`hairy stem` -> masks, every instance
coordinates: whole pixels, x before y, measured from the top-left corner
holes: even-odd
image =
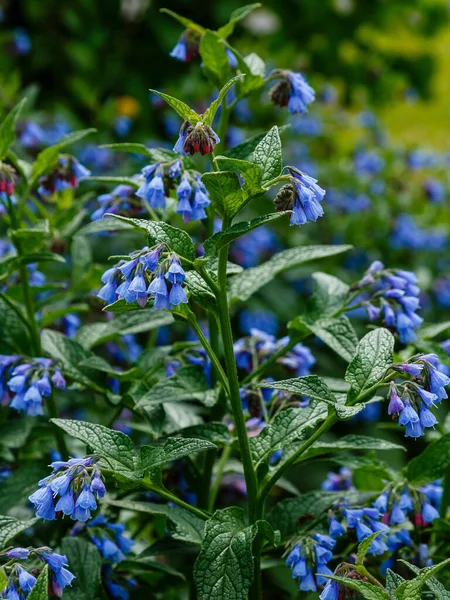
[[[208,514],[202,510],[190,505],[168,491],[163,489],[156,486],[149,480],[143,479],[141,482],[142,487],[157,494],[161,497],[170,502],[172,502],[178,506],[188,511],[198,517],[204,520],[208,520],[210,518]]]
[[[219,491],[222,478],[225,468],[231,454],[232,449],[230,445],[224,448],[218,464],[217,470],[212,487],[210,493],[209,500],[208,509],[211,513],[214,510],[215,502]]]

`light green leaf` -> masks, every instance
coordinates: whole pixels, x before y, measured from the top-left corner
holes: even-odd
[[[379,328],[370,332],[359,342],[356,355],[349,365],[346,372],[345,379],[351,384],[351,388],[348,394],[348,399],[353,400],[370,388],[382,380],[385,375],[387,368],[392,364],[393,358],[393,352],[395,340],[392,334],[387,329]]]
[[[311,375],[302,377],[273,382],[264,382],[258,385],[258,387],[275,389],[289,392],[296,395],[310,398],[325,403],[331,407],[336,408],[338,401],[336,397],[323,380],[316,375]]]
[[[274,255],[271,259],[259,266],[247,269],[231,278],[229,282],[229,295],[231,300],[236,300],[247,301],[255,292],[268,283],[278,274],[288,269],[313,260],[330,257],[350,250],[353,247],[346,245],[339,246],[308,246],[289,249]]]
[[[439,563],[439,564],[424,568],[420,570],[415,579],[404,581],[397,589],[395,593],[398,600],[420,600],[425,583],[445,566],[450,565],[450,558]]]
[[[68,434],[85,443],[95,453],[101,454],[105,459],[104,463],[117,472],[126,476],[135,470],[136,463],[136,453],[134,445],[132,441],[128,436],[121,432],[110,429],[101,425],[87,422],[65,419],[52,419],[52,422],[62,429]]]
[[[7,584],[8,580],[8,578],[5,573],[3,567],[0,567],[0,592],[2,592],[5,588]]]
[[[71,249],[72,268],[71,275],[72,286],[75,290],[78,285],[87,273],[93,258],[92,253],[92,249],[89,240],[84,236],[74,236],[72,240]]]
[[[427,586],[435,596],[437,600],[450,600],[450,591],[445,588],[434,576],[426,580],[426,584]],[[398,560],[409,567],[414,573],[419,574],[421,570],[416,566],[404,560]],[[399,587],[405,580],[396,574],[395,574],[398,579],[398,583],[395,587]],[[392,597],[395,599],[395,593]]]
[[[291,211],[279,211],[281,212],[270,213],[260,217],[256,217],[250,221],[242,221],[234,224],[223,232],[219,232],[209,238],[204,242],[205,254],[206,257],[215,256],[220,249],[243,235],[259,227],[267,224],[279,218],[289,215]]]
[[[66,587],[64,591],[64,600],[100,600],[103,596],[101,580],[101,573],[102,559],[98,550],[91,542],[79,537],[64,537],[61,542],[61,553],[67,557],[70,571],[76,576],[71,587]]]
[[[23,228],[11,231],[11,235],[14,242],[19,242],[23,253],[30,254],[39,251],[50,234],[49,223],[47,220],[42,220],[37,222],[35,226],[31,228]]]
[[[149,245],[154,245],[158,243],[166,244],[169,249],[177,254],[182,258],[194,261],[196,252],[194,244],[188,233],[183,230],[174,227],[162,221],[157,222],[148,220],[123,217],[118,215],[106,214],[105,217],[111,217],[131,225],[135,228],[148,233]]]
[[[223,216],[234,217],[246,203],[241,187],[238,176],[235,172],[229,171],[224,171],[220,172],[212,172],[203,174],[201,178],[211,198],[213,206],[218,213]]]
[[[83,326],[79,329],[74,339],[85,348],[89,349],[97,345],[121,336],[131,334],[137,334],[156,329],[173,323],[173,318],[170,312],[154,310],[155,309],[143,309],[119,314],[109,321],[93,323]]]
[[[261,185],[263,174],[259,166],[252,162],[231,158],[224,156],[220,156],[215,159],[219,163],[221,168],[232,170],[236,170],[241,173],[243,180],[242,190],[245,200],[250,201],[251,197],[265,192],[262,188]]]
[[[263,79],[265,75],[266,66],[264,61],[259,55],[255,53],[251,53],[244,58],[244,60],[250,71],[253,76]]]
[[[332,576],[325,576],[351,589],[356,590],[366,600],[390,600],[389,594],[382,588],[376,585],[361,580]]]
[[[432,339],[436,337],[442,333],[446,332],[450,330],[450,321],[445,321],[441,323],[427,325],[420,328],[419,333],[420,339],[427,340]]]
[[[253,461],[256,469],[263,461],[268,461],[271,455],[276,451],[285,447],[292,442],[297,441],[303,438],[307,429],[314,426],[327,417],[327,410],[320,404],[311,403],[308,407],[302,408],[289,408],[278,413],[271,424],[266,425],[260,433],[250,439],[250,447]]]
[[[405,581],[404,578],[399,575],[388,568],[386,572],[386,590],[390,596],[391,600],[396,600],[395,590]]]
[[[149,156],[149,149],[144,144],[136,143],[132,143],[126,142],[128,143],[117,143],[100,145],[99,147],[115,151],[139,154],[146,156]]]
[[[248,139],[225,152],[225,155],[230,158],[244,159],[249,159],[252,155],[255,149],[258,145],[265,137],[267,133],[262,133]],[[286,130],[289,126],[278,127],[278,132],[281,133]],[[246,76],[245,82],[248,78]]]
[[[336,277],[321,272],[317,272],[312,275],[315,282],[315,289],[309,306],[306,314],[302,315],[304,321],[311,322],[328,317],[333,317],[338,310],[342,307],[349,293],[349,286]]]
[[[303,316],[296,317],[288,326],[291,331],[296,332],[302,332],[305,328],[315,335],[341,357],[348,362],[352,360],[356,352],[358,341],[357,335],[351,323],[347,317],[342,315],[338,317],[321,319],[311,322],[303,320]]]
[[[222,88],[219,93],[217,98],[213,101],[203,115],[203,122],[207,125],[211,126],[217,111],[219,109],[220,105],[229,89],[238,81],[242,79],[245,75],[241,74],[234,77],[227,82]]]
[[[302,461],[307,459],[326,454],[340,451],[355,450],[367,451],[372,450],[405,450],[404,446],[384,440],[360,435],[349,434],[339,439],[332,442],[317,441],[301,458]]]
[[[85,130],[75,131],[61,138],[56,144],[45,149],[39,153],[33,165],[31,176],[31,186],[35,183],[39,177],[54,167],[58,159],[60,152],[66,147],[79,141],[88,135],[96,132],[96,129],[87,129]]]
[[[263,6],[261,3],[255,3],[247,5],[238,8],[231,13],[229,22],[225,25],[220,28],[217,32],[219,36],[223,38],[227,38],[233,33],[235,25],[255,10]]]
[[[208,450],[218,449],[214,444],[204,439],[173,437],[167,439],[163,446],[142,446],[140,449],[138,467],[139,472],[146,472],[150,469],[163,466],[166,463],[177,460],[190,454]]]
[[[24,98],[15,106],[3,120],[0,126],[0,160],[3,160],[7,154],[16,137],[16,122],[26,102],[26,98]]]
[[[29,595],[28,596],[28,600],[47,600],[49,596],[48,595],[48,574],[49,566],[45,565],[37,579]]]
[[[282,168],[282,149],[281,142],[277,126],[274,126],[261,141],[256,147],[254,151],[253,160],[259,167],[262,172],[262,185],[266,184],[271,180],[279,176]]]
[[[185,510],[178,507],[173,507],[166,504],[159,504],[148,502],[137,502],[125,499],[123,500],[106,500],[102,503],[114,507],[148,514],[159,515],[166,515],[173,525],[173,529],[171,532],[172,537],[177,539],[197,544],[201,544],[204,535],[205,521]]]
[[[358,565],[363,565],[366,555],[370,549],[373,541],[380,535],[382,534],[386,535],[386,531],[376,531],[364,539],[358,546],[357,554],[355,563],[358,567]]]
[[[85,235],[108,231],[116,231],[125,230],[130,231],[136,228],[131,224],[114,218],[103,218],[103,219],[96,221],[91,222],[80,229],[77,233],[77,235]]]
[[[413,483],[422,483],[431,482],[442,477],[447,468],[450,466],[450,433],[447,433],[437,440],[428,445],[423,452],[410,461],[406,469],[406,475],[409,481]]]
[[[176,373],[170,377],[161,379],[152,388],[136,401],[136,409],[146,412],[159,404],[187,401],[199,401],[207,406],[212,406],[217,400],[217,391],[210,388],[202,370],[194,366],[188,366],[178,369]]]
[[[32,519],[27,521],[23,521],[16,519],[12,517],[0,515],[0,550],[3,550],[7,546],[9,541],[17,535],[27,529],[33,526],[40,519]]]
[[[252,544],[254,533],[253,528],[246,525],[242,509],[233,507],[215,512],[212,518],[206,524],[204,540],[197,560],[194,567],[194,576],[199,600],[245,600],[253,577],[253,567]]]
[[[156,90],[150,89],[150,91],[157,95],[164,100],[170,106],[185,120],[189,122],[194,125],[202,120],[200,116],[184,102],[167,94],[160,92]]]
[[[212,31],[207,29],[201,39],[199,49],[202,62],[202,68],[207,78],[213,86],[219,88],[229,79],[230,67],[225,45],[220,37]]]
[[[204,28],[199,25],[190,19],[184,17],[166,8],[161,8],[159,12],[167,14],[170,16],[181,24],[188,29],[192,29],[197,32],[201,34],[204,32]]]

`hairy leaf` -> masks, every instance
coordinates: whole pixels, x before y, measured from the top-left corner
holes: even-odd
[[[197,123],[201,121],[201,117],[192,109],[188,105],[182,101],[167,94],[160,92],[156,90],[150,89],[150,91],[157,95],[161,98],[170,106],[184,119],[195,125]]]
[[[27,521],[23,521],[12,517],[0,515],[0,550],[3,550],[7,546],[9,541],[17,535],[27,529],[33,526],[39,519],[31,519]]]
[[[48,576],[49,566],[45,565],[38,577],[29,595],[28,596],[28,600],[47,600],[49,596],[48,593]]]
[[[64,600],[99,600],[103,597],[102,593],[101,574],[102,558],[98,550],[91,542],[79,537],[64,537],[61,542],[61,553],[67,556],[70,570],[76,577],[71,586],[64,589]]]
[[[16,133],[16,122],[26,102],[26,98],[24,98],[9,112],[3,120],[0,126],[0,160],[3,160],[6,156],[15,139]]]
[[[210,196],[214,207],[219,214],[223,216],[233,217],[239,212],[246,202],[244,197],[242,191],[238,176],[235,172],[229,171],[223,171],[219,172],[212,172],[203,174],[201,178]]]
[[[260,169],[262,173],[262,185],[266,184],[271,180],[279,176],[282,168],[282,149],[281,142],[277,126],[274,126],[261,141],[256,147],[254,151],[253,159]]]
[[[406,473],[408,480],[414,483],[422,483],[431,482],[442,477],[443,473],[450,465],[450,433],[447,433],[437,440],[433,442],[419,455],[410,461],[406,469]]]

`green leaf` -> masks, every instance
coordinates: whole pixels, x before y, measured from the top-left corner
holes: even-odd
[[[81,346],[80,344],[61,333],[50,329],[44,329],[41,334],[41,342],[43,350],[53,358],[59,360],[62,364],[65,370],[71,377],[87,386],[98,391],[103,391],[103,388],[89,378],[79,367],[80,363],[85,361],[92,357],[92,353]]]
[[[374,584],[359,580],[333,576],[326,576],[335,581],[336,581],[346,587],[359,592],[365,600],[390,600],[389,594],[382,588]]]
[[[349,293],[349,286],[337,278],[328,274],[320,272],[316,272],[312,276],[315,282],[315,289],[306,314],[302,315],[302,319],[309,323],[327,317],[333,317],[338,310],[341,309]]]
[[[110,429],[101,425],[87,422],[65,419],[52,419],[52,422],[62,429],[68,434],[85,443],[95,453],[101,454],[105,459],[105,464],[116,472],[127,475],[135,470],[137,460],[137,456],[133,442],[128,436],[121,432]]]
[[[47,220],[40,220],[33,228],[23,228],[16,230],[10,232],[14,242],[19,242],[22,253],[28,254],[39,251],[50,234],[49,224]]]
[[[164,100],[170,106],[185,120],[189,122],[194,125],[197,123],[202,121],[201,117],[192,109],[188,105],[182,101],[167,94],[158,91],[150,88],[149,92],[150,91],[157,95]]]
[[[3,567],[0,567],[0,592],[2,592],[5,588],[7,584],[8,580],[8,579],[4,571]]]
[[[197,303],[198,305],[207,310],[216,310],[217,306],[216,299],[209,286],[200,275],[200,274],[195,271],[188,271],[186,274],[185,285],[189,292],[189,299]],[[209,275],[215,280],[217,280],[217,274],[209,270]]]
[[[386,535],[386,531],[376,531],[364,539],[358,546],[357,554],[355,563],[358,567],[358,565],[363,565],[366,555],[370,549],[373,541],[380,535],[382,534]]]
[[[216,511],[210,520],[206,523],[204,540],[198,557],[194,567],[194,576],[199,600],[245,600],[253,577],[253,567],[252,544],[254,533],[253,528],[246,525],[242,509],[234,507]]]
[[[28,506],[28,496],[36,490],[36,482],[48,475],[48,468],[42,463],[38,461],[30,461],[28,462],[22,462],[20,468],[13,471],[10,476],[4,479],[0,487],[0,504],[2,511],[6,513],[19,506]],[[8,424],[13,427],[14,422]]]
[[[215,160],[220,163],[221,168],[232,170],[236,170],[240,172],[243,179],[242,191],[247,203],[251,198],[251,197],[265,192],[261,186],[263,174],[259,166],[252,162],[231,158],[224,156],[218,156]]]
[[[148,233],[149,245],[154,245],[158,243],[166,244],[169,249],[177,254],[182,258],[185,258],[191,261],[195,259],[196,251],[195,246],[188,233],[183,230],[173,227],[162,221],[157,222],[148,220],[122,217],[118,215],[107,214],[104,216],[113,218],[131,225],[135,228]]]
[[[194,366],[187,366],[178,369],[176,373],[170,377],[161,379],[136,402],[136,408],[145,412],[159,404],[187,401],[199,401],[207,406],[213,406],[217,400],[217,391],[210,388],[202,369]]]
[[[335,409],[338,405],[338,401],[336,397],[323,380],[316,375],[311,375],[274,382],[264,382],[258,385],[258,387],[275,389],[289,392],[296,395],[301,396],[308,397],[314,400],[325,403]]]
[[[219,92],[218,97],[210,105],[203,115],[203,122],[207,125],[211,126],[218,109],[219,109],[220,105],[229,89],[238,81],[239,81],[245,76],[241,74],[234,77],[227,82],[222,88]]]
[[[72,287],[76,289],[78,285],[87,273],[93,258],[92,253],[92,249],[89,240],[84,236],[73,236],[71,247],[72,270],[71,275]]]
[[[170,520],[173,525],[173,529],[171,532],[172,537],[181,540],[197,544],[201,543],[204,535],[205,521],[183,509],[165,504],[159,504],[148,502],[138,502],[126,500],[107,500],[102,503],[115,507],[138,512],[156,515],[164,515]]]
[[[386,590],[390,596],[391,600],[396,600],[395,590],[405,581],[403,577],[388,568],[386,572]]]
[[[113,218],[103,218],[103,219],[96,221],[91,222],[80,229],[77,233],[77,235],[85,235],[108,231],[116,231],[125,230],[130,231],[136,228],[132,224]]]
[[[442,333],[447,332],[450,328],[450,321],[443,321],[445,322],[435,324],[431,324],[426,326],[422,326],[419,331],[420,339],[427,340],[432,339],[436,337]]]
[[[307,408],[289,408],[278,413],[271,424],[266,425],[260,433],[250,439],[250,448],[256,469],[260,463],[269,460],[270,456],[276,451],[285,447],[292,442],[303,438],[307,429],[314,426],[327,417],[327,410],[323,408],[320,404],[311,403]]]
[[[217,32],[220,37],[225,38],[229,37],[233,33],[235,25],[255,10],[263,6],[261,3],[255,3],[247,5],[238,8],[231,13],[229,22],[225,25],[220,28]]]
[[[352,360],[356,352],[358,341],[357,335],[349,319],[345,316],[330,318],[319,319],[311,323],[303,319],[303,316],[299,316],[289,323],[288,328],[294,332],[303,332],[305,328],[315,335],[340,356],[348,362]]]
[[[110,184],[115,186],[120,185],[126,185],[137,189],[140,185],[139,181],[130,177],[122,176],[90,176],[82,178],[82,182],[105,184]],[[97,222],[92,223],[91,225]]]
[[[96,132],[96,129],[87,129],[85,130],[75,131],[61,138],[56,144],[45,149],[39,153],[33,165],[31,176],[31,186],[35,183],[39,177],[54,167],[58,159],[60,152],[66,147],[81,140],[88,135]]]
[[[142,446],[140,449],[138,467],[138,471],[146,473],[150,469],[163,466],[166,463],[177,460],[190,454],[207,450],[218,449],[215,445],[207,440],[192,438],[177,438],[173,437],[167,439],[163,446]]]
[[[228,57],[226,51],[226,47],[222,40],[217,34],[212,31],[207,29],[201,39],[199,49],[202,62],[202,68],[207,78],[213,86],[219,88],[229,79],[230,69]]]
[[[343,245],[339,246],[308,246],[289,249],[274,255],[271,259],[259,266],[247,269],[231,278],[229,282],[229,293],[231,300],[236,300],[247,301],[255,292],[268,283],[278,274],[288,269],[313,260],[330,257],[350,250],[352,247],[348,245]]]
[[[282,149],[281,142],[277,126],[274,126],[255,148],[253,158],[254,162],[258,165],[262,173],[262,185],[266,184],[271,180],[279,176],[282,168]]]
[[[360,435],[349,434],[331,442],[317,441],[301,458],[302,461],[307,459],[326,454],[340,451],[355,450],[367,451],[372,450],[405,450],[404,446],[384,440]]]
[[[132,143],[126,142],[128,143],[117,143],[100,145],[99,147],[115,151],[132,153],[139,154],[146,156],[149,156],[150,152],[149,148],[147,148],[144,144],[138,143]]]
[[[415,579],[404,581],[397,589],[395,593],[398,600],[420,600],[422,594],[422,590],[426,582],[445,566],[450,564],[450,558],[439,563],[439,564],[424,568],[420,570]]]
[[[427,586],[435,596],[437,600],[450,600],[450,591],[445,588],[434,576],[426,580],[426,584]],[[400,559],[400,563],[401,562],[409,567],[414,573],[419,574],[421,570],[416,566],[404,560]],[[397,587],[406,580],[396,574],[395,574],[398,579]],[[397,596],[393,595],[394,600]]]
[[[7,154],[16,137],[16,122],[26,102],[26,98],[24,98],[15,106],[3,120],[0,126],[0,160],[3,160]]]
[[[153,330],[173,323],[173,318],[170,312],[160,311],[153,309],[143,309],[119,314],[109,321],[103,322],[91,323],[81,327],[78,331],[74,339],[85,348],[89,349],[97,345],[121,336],[131,334],[137,334]]]
[[[238,176],[235,172],[229,171],[223,171],[221,172],[212,172],[203,174],[201,178],[211,198],[212,203],[215,209],[220,215],[232,218],[239,212],[246,202],[243,194]]]
[[[406,475],[409,481],[413,483],[424,483],[433,481],[442,477],[447,468],[450,466],[450,433],[447,433],[437,440],[428,445],[423,452],[410,461],[406,469]]]
[[[280,530],[283,539],[290,537],[297,529],[300,519],[305,518],[306,526],[310,523],[312,518],[317,518],[323,514],[336,504],[343,500],[347,500],[352,504],[362,504],[373,498],[374,493],[364,494],[349,491],[343,492],[328,492],[317,491],[306,493],[299,497],[295,498],[289,498],[278,503],[270,512],[267,518],[274,528]]]
[[[49,566],[45,565],[38,577],[29,595],[28,596],[28,600],[47,600],[49,596],[48,593],[48,585],[49,587],[48,574]]]
[[[184,17],[166,8],[161,8],[159,12],[167,14],[170,16],[188,29],[192,29],[196,31],[201,34],[204,32],[204,28],[199,25],[190,19]]]
[[[395,340],[392,334],[387,329],[379,328],[370,332],[359,342],[356,355],[349,365],[346,372],[345,379],[351,384],[351,388],[348,394],[348,399],[352,401],[369,389],[381,381],[385,375],[387,368],[392,364],[393,358],[393,352]]]
[[[265,132],[250,138],[230,149],[225,152],[225,155],[230,158],[244,159],[248,159],[253,153],[258,144],[265,138],[266,134]],[[286,130],[289,126],[278,127],[278,132],[281,133]]]
[[[226,424],[219,422],[208,422],[199,424],[184,428],[178,431],[179,434],[184,437],[193,437],[207,440],[219,446],[228,446],[232,444],[233,439]]]
[[[29,328],[26,320],[19,307],[7,295],[0,295],[0,326],[1,336],[0,347],[6,346],[6,350],[12,351],[16,351],[27,356],[30,348],[30,343]]]
[[[12,517],[0,515],[0,550],[2,550],[7,546],[9,541],[17,535],[27,529],[33,526],[39,519],[32,519],[27,521],[23,521],[16,519]]]
[[[267,224],[279,218],[289,215],[291,211],[281,211],[279,212],[271,213],[258,217],[256,217],[250,221],[242,221],[234,224],[223,232],[219,232],[209,238],[204,242],[205,254],[206,257],[215,256],[220,249],[245,234],[259,227]]]
[[[102,559],[99,552],[93,543],[79,537],[64,537],[61,542],[61,553],[67,557],[70,571],[76,576],[71,587],[66,587],[64,591],[64,600],[96,600],[103,597],[102,593],[101,574]]]

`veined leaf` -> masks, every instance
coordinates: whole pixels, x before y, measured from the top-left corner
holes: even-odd
[[[213,31],[206,29],[200,41],[199,51],[202,61],[202,68],[207,78],[214,86],[219,88],[229,79],[230,71],[230,67],[225,45],[220,37]]]
[[[265,192],[261,185],[263,173],[258,165],[252,162],[231,158],[224,156],[220,156],[214,159],[226,169],[239,171],[241,173],[243,180],[242,191],[247,203],[251,198],[251,197]]]
[[[235,25],[255,10],[263,6],[261,3],[254,3],[252,4],[246,5],[238,8],[231,13],[229,22],[223,26],[217,31],[218,35],[224,38],[228,37],[233,33]]]
[[[213,101],[203,115],[203,122],[207,125],[211,126],[217,111],[225,96],[228,91],[236,82],[241,80],[245,75],[241,74],[234,77],[227,82],[222,88],[219,93],[217,98]]]
[[[4,549],[7,545],[10,540],[23,531],[33,526],[39,519],[31,519],[27,521],[23,521],[12,517],[0,515],[0,550]]]
[[[222,216],[234,217],[246,203],[241,187],[238,176],[235,172],[229,171],[222,171],[220,172],[212,172],[203,174],[201,179],[208,191],[215,209]]]
[[[0,126],[0,160],[3,160],[7,154],[16,137],[16,122],[26,102],[26,98],[23,98],[6,116],[3,120]]]
[[[422,483],[431,482],[443,476],[444,472],[450,465],[450,433],[447,433],[437,440],[428,445],[423,452],[409,462],[406,469],[406,473],[408,480],[414,483]]]
[[[170,106],[185,120],[189,122],[194,125],[202,120],[200,116],[184,102],[176,98],[164,93],[160,92],[156,90],[150,89],[150,91],[162,98]]]
[[[45,565],[38,577],[29,595],[28,596],[28,600],[47,600],[49,596],[48,593],[48,574],[49,566]]]
[[[262,173],[262,185],[266,184],[271,180],[279,176],[282,168],[282,149],[281,142],[277,126],[274,126],[260,142],[256,147],[254,151],[253,159],[260,169]]]

